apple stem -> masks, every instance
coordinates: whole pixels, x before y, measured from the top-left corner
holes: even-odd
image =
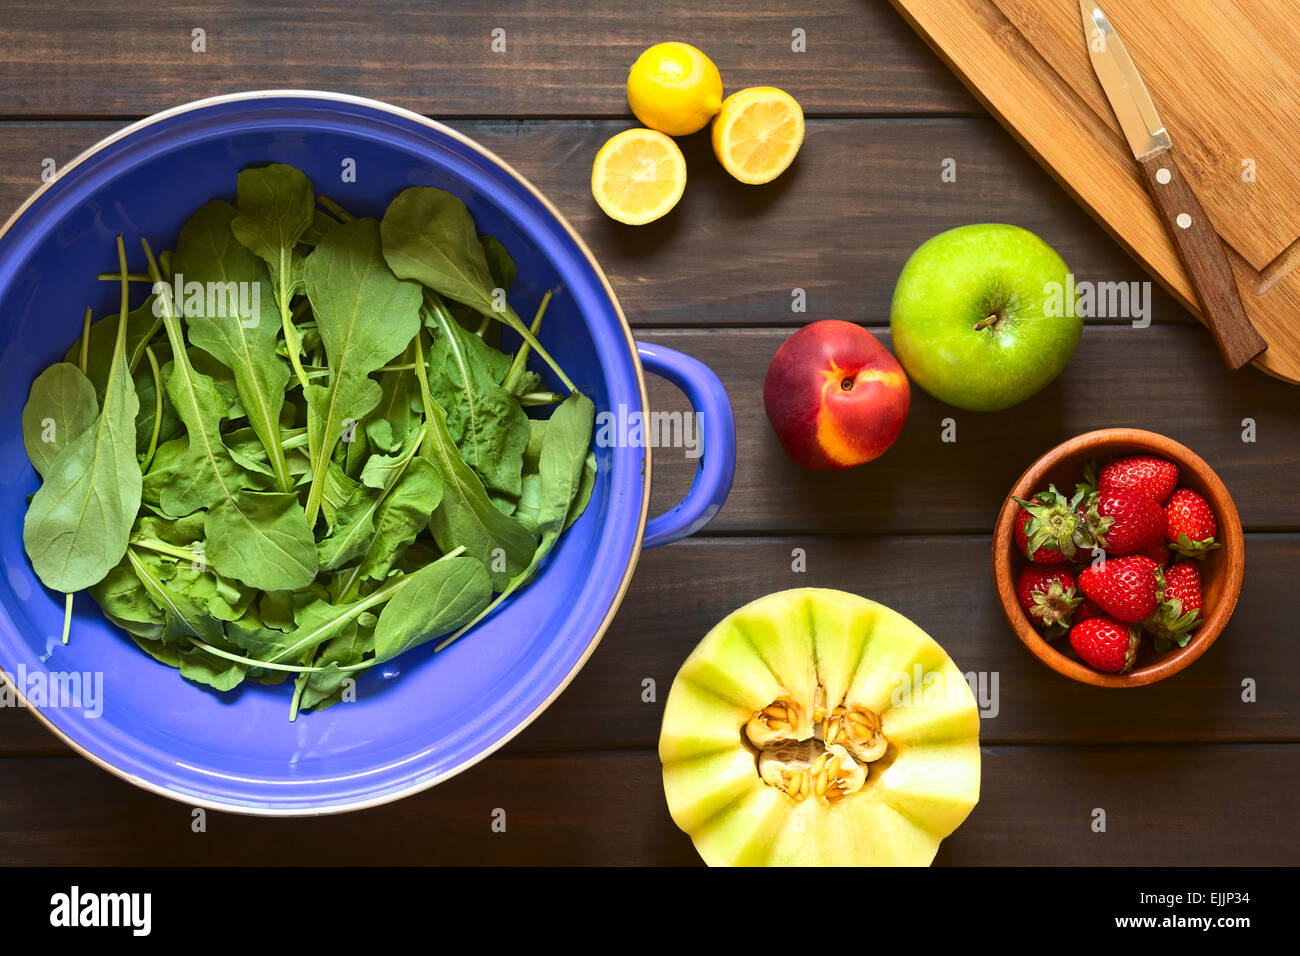
[[[1000,316],[996,314],[991,314],[974,325],[974,330],[979,331],[990,327],[996,324],[1000,317]]]

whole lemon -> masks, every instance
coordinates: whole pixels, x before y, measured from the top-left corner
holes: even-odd
[[[672,136],[688,135],[702,129],[721,108],[723,87],[719,72],[711,60],[696,47],[680,42],[664,42],[650,47],[640,55],[631,68],[627,84],[628,102],[635,115],[645,126]]]

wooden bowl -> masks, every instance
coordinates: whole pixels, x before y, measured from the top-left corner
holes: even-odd
[[[1032,464],[1016,482],[1000,511],[994,533],[992,559],[995,584],[1005,616],[1026,648],[1052,669],[1077,681],[1101,687],[1133,687],[1154,683],[1182,670],[1203,654],[1219,635],[1233,612],[1241,590],[1244,565],[1244,538],[1237,509],[1224,484],[1206,462],[1186,447],[1160,434],[1137,429],[1111,428],[1086,433],[1054,447]],[[1157,655],[1145,634],[1133,670],[1113,675],[1094,670],[1073,657],[1065,636],[1049,643],[1031,623],[1015,596],[1015,583],[1020,572],[1028,562],[1015,545],[1014,528],[1020,507],[1012,498],[1028,499],[1051,484],[1067,495],[1071,494],[1088,459],[1106,460],[1135,453],[1149,453],[1172,461],[1180,468],[1179,487],[1189,487],[1204,496],[1215,512],[1220,546],[1200,562],[1203,593],[1203,622],[1185,648],[1176,647]]]

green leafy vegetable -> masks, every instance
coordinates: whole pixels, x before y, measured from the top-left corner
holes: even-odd
[[[429,527],[437,544],[445,550],[462,544],[470,555],[489,565],[493,570],[494,584],[502,586],[526,567],[537,546],[535,537],[518,521],[497,509],[488,497],[482,483],[461,456],[448,430],[444,412],[433,399],[427,386],[421,376],[422,395],[425,405],[425,436],[420,452],[438,474],[443,490],[441,502],[430,518]],[[503,569],[497,571],[498,557],[503,558]]]
[[[183,332],[168,295],[163,294],[163,321],[175,358],[167,384],[168,394],[187,430],[188,442],[184,455],[172,469],[159,497],[163,512],[177,517],[208,506],[205,530],[214,567],[257,588],[269,590],[301,587],[311,582],[316,572],[313,534],[294,495],[263,495],[246,487],[252,482],[249,469],[235,461],[224,442],[219,428],[228,411],[212,379],[193,369],[184,345]],[[146,248],[151,274],[158,276],[157,266]]]
[[[430,312],[435,335],[430,352],[429,381],[433,396],[446,412],[449,433],[465,461],[473,468],[487,489],[515,497],[519,496],[523,453],[528,434],[528,420],[521,404],[500,384],[509,369],[509,360],[477,336],[464,330],[439,304]]]
[[[554,546],[561,533],[568,525],[570,513],[583,490],[585,470],[594,422],[594,407],[589,399],[575,392],[558,407],[547,425],[539,462],[540,496],[537,512],[541,540],[530,563],[509,581],[500,595],[477,615],[437,647],[441,650],[457,639],[531,578]]]
[[[156,258],[143,237],[145,269],[129,270],[121,237],[118,254],[119,310],[95,323],[87,309],[77,341],[33,382],[22,417],[24,446],[43,483],[31,499],[23,535],[33,567],[46,585],[64,593],[66,641],[75,591],[87,588],[108,618],[150,656],[217,694],[247,683],[289,685],[290,716],[354,699],[356,675],[430,641],[456,639],[531,578],[593,494],[597,464],[590,450],[594,409],[536,341],[549,292],[526,328],[505,300],[516,279],[514,261],[500,241],[478,234],[463,202],[423,186],[399,194],[382,221],[359,219],[320,196],[300,171],[276,163],[239,174],[236,206],[217,198],[197,209],[181,229],[175,251]],[[546,390],[528,361],[535,354],[571,389],[567,398]],[[519,333],[524,343],[512,357],[498,350],[495,320]],[[131,282],[150,282],[148,296],[130,309]],[[280,321],[262,321],[262,306],[278,311]]]
[[[497,284],[470,214],[463,201],[440,189],[416,186],[406,189],[392,201],[382,221],[384,254],[394,274],[402,278],[414,279],[432,290],[470,307],[485,317],[494,318],[510,327],[534,349],[572,392],[573,384],[505,300],[505,289]]]
[[[376,661],[387,661],[437,635],[456,629],[471,620],[491,598],[492,588],[486,566],[475,558],[465,556],[440,560],[409,576],[406,584],[387,604],[379,616],[374,635]]]
[[[327,462],[347,423],[356,423],[366,416],[382,399],[382,388],[368,376],[401,353],[419,329],[420,289],[415,284],[398,280],[386,265],[382,255],[378,222],[365,219],[342,224],[327,234],[306,261],[305,276],[307,294],[314,311],[331,372],[329,387],[311,384],[303,390],[318,423],[311,484],[306,505],[308,524],[314,524],[319,509]]]
[[[34,382],[22,416],[24,445],[35,470],[43,476],[60,451],[94,424],[100,412],[94,386],[78,366],[65,362],[50,365]]]
[[[271,164],[264,167],[242,170],[238,177],[237,198],[239,213],[231,226],[238,241],[265,261],[269,269],[281,318],[289,360],[301,385],[306,386],[308,381],[300,363],[301,339],[292,317],[292,299],[299,283],[299,268],[294,257],[294,246],[318,222],[313,207],[313,191],[310,181],[301,171],[283,164]]]
[[[135,421],[138,404],[125,355],[128,282],[122,278],[120,319],[105,387],[103,405],[94,421],[45,463],[44,482],[32,499],[24,524],[24,544],[36,572],[46,586],[68,594],[98,583],[122,558],[141,499],[141,477],[136,457]],[[117,239],[122,272],[127,272],[121,237]]]
[[[203,309],[185,313],[190,341],[232,371],[242,409],[263,445],[281,492],[293,487],[280,440],[280,419],[290,367],[274,350],[279,327],[262,319],[260,304],[272,305],[272,292],[265,267],[261,261],[235,240],[232,225],[237,216],[236,208],[221,200],[213,200],[199,209],[183,227],[173,259],[174,269],[189,282],[200,282],[209,288],[216,287],[221,294],[202,296]]]

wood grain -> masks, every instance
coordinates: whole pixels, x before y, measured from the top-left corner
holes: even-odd
[[[1190,0],[1153,6],[1149,0],[1105,0],[1100,4],[1132,57],[1199,195],[1222,236],[1257,270],[1261,270],[1300,235],[1300,169],[1294,160],[1300,137],[1283,117],[1300,113],[1300,87],[1296,82],[1300,36],[1290,4],[1239,0]],[[1037,54],[1085,101],[1104,125],[1119,128],[1089,62],[1078,4],[1075,0],[993,0],[1000,11],[1030,43]],[[1243,179],[1243,160],[1249,158],[1260,175],[1253,181]]]
[[[797,586],[829,586],[863,594],[906,614],[942,643],[964,673],[983,674],[986,693],[997,691],[998,708],[986,707],[981,732],[985,743],[1117,744],[1210,741],[1300,741],[1300,672],[1276,663],[1292,654],[1294,601],[1286,599],[1295,567],[1300,565],[1300,534],[1248,535],[1247,569],[1241,601],[1226,630],[1204,656],[1183,673],[1153,686],[1117,692],[1081,686],[1052,672],[1021,646],[1001,613],[989,571],[989,537],[937,535],[901,537],[837,537],[807,536],[692,539],[644,553],[614,624],[572,686],[508,748],[508,752],[649,749],[656,745],[664,698],[682,660],[713,625],[740,605],[770,592]],[[27,712],[0,709],[0,757],[71,754]],[[1242,702],[1242,681],[1257,681],[1259,703]],[[656,681],[656,702],[641,699],[646,678]],[[795,548],[801,549],[807,571],[794,573]]]
[[[1178,9],[1223,42],[1209,63],[1191,67],[1182,57],[1206,47],[1206,37],[1190,37],[1176,24],[1171,28],[1165,6],[1158,13],[1140,0],[1121,0],[1127,15],[1115,18],[1117,30],[1127,41],[1145,31],[1154,51],[1164,43],[1184,43],[1187,49],[1160,65],[1146,81],[1179,150],[1185,142],[1193,158],[1189,172],[1193,186],[1211,208],[1211,219],[1233,237],[1228,256],[1248,315],[1271,348],[1256,360],[1258,367],[1287,381],[1300,382],[1300,274],[1286,250],[1295,237],[1291,220],[1300,213],[1285,183],[1292,174],[1293,130],[1273,118],[1293,114],[1296,97],[1294,46],[1266,69],[1284,68],[1282,81],[1265,83],[1246,59],[1257,55],[1243,39],[1256,31],[1257,15],[1221,17],[1204,4],[1184,4]],[[1152,202],[1141,185],[1132,155],[1091,71],[1076,4],[1065,0],[1028,0],[1000,3],[983,0],[890,0],[985,105],[1092,216],[1186,307],[1198,311],[1195,292]],[[1257,176],[1243,181],[1244,146],[1216,146],[1219,135],[1207,117],[1234,111],[1229,130],[1252,129],[1237,142],[1252,142],[1262,134],[1288,144],[1269,168],[1289,170],[1266,191]],[[1129,42],[1143,75],[1160,54],[1147,54],[1144,42]],[[1165,108],[1172,103],[1192,117],[1176,126]],[[1236,84],[1236,61],[1250,81],[1265,84],[1252,90]],[[1195,79],[1203,69],[1215,72],[1215,79],[1198,88]],[[1293,266],[1284,276],[1268,265],[1277,259]],[[1294,17],[1270,16],[1286,34]],[[1159,70],[1174,69],[1179,85],[1172,86]],[[1217,95],[1226,101],[1206,110],[1203,103]],[[1271,57],[1277,49],[1266,43],[1258,55]],[[1071,61],[1070,68],[1054,66],[1063,56]]]
[[[914,385],[908,422],[897,442],[879,459],[860,468],[831,473],[806,471],[786,459],[762,409],[761,386],[769,362],[791,330],[737,329],[723,336],[703,330],[637,332],[642,338],[694,354],[719,373],[735,407],[738,461],[732,495],[711,526],[712,532],[867,534],[943,531],[989,533],[1005,494],[1029,463],[1052,446],[1079,433],[1112,426],[1147,428],[1182,442],[1208,461],[1234,495],[1247,530],[1300,530],[1300,508],[1291,487],[1300,462],[1300,425],[1294,392],[1287,385],[1251,371],[1235,375],[1224,368],[1208,335],[1198,328],[1108,327],[1087,328],[1071,363],[1056,381],[1024,405],[998,413],[964,412],[934,400]],[[653,504],[658,511],[681,499],[697,465],[680,449],[655,456]],[[686,406],[674,388],[651,378],[651,407],[675,410]],[[1245,419],[1255,422],[1257,442],[1242,442]],[[944,421],[951,419],[957,441],[943,442]]]
[[[207,813],[205,832],[195,833],[191,808],[145,793],[79,760],[0,760],[0,865],[339,865],[359,863],[493,865],[697,865],[691,841],[669,819],[662,794],[659,762],[652,752],[498,756],[430,791],[392,805],[339,818],[262,819]],[[1290,795],[1300,786],[1300,748],[1295,745],[1246,745],[1229,747],[983,748],[981,803],[939,850],[938,865],[1294,865],[1300,862],[1300,818],[1291,811]],[[1095,809],[1105,809],[1106,832],[1092,832]],[[492,831],[493,815],[505,811],[505,832]]]
[[[309,88],[367,95],[433,116],[625,116],[627,71],[642,49],[665,38],[696,43],[716,61],[728,92],[756,84],[788,88],[810,114],[873,114],[893,112],[971,113],[976,104],[886,6],[874,0],[832,0],[797,12],[775,1],[718,0],[702,6],[674,8],[668,21],[659,6],[620,0],[595,4],[538,4],[520,0],[482,4],[321,0],[308,5],[250,0],[185,0],[164,4],[106,0],[74,10],[48,0],[7,0],[0,29],[0,117],[137,117],[199,98],[248,89]],[[193,30],[205,30],[206,53],[193,52]],[[795,29],[804,30],[806,53],[792,50]],[[494,30],[503,30],[504,51],[493,52]]]
[[[983,720],[984,797],[969,821],[941,849],[938,863],[983,865],[1300,864],[1300,829],[1288,796],[1300,788],[1300,672],[1282,665],[1293,653],[1300,517],[1291,485],[1300,463],[1300,420],[1293,390],[1251,372],[1229,377],[1184,306],[1194,297],[1153,210],[1136,202],[1137,174],[1098,89],[1078,89],[1053,69],[1055,19],[1032,25],[1020,14],[1041,0],[944,3],[941,35],[979,43],[978,55],[957,69],[1001,84],[974,97],[880,0],[832,0],[796,14],[770,1],[725,0],[688,10],[629,4],[537,4],[523,0],[481,6],[323,1],[312,6],[231,0],[153,5],[107,0],[86,11],[34,0],[9,0],[0,21],[0,217],[35,189],[44,157],[61,163],[131,119],[209,94],[284,85],[369,95],[449,121],[529,176],[577,226],[609,273],[639,336],[693,353],[721,372],[737,407],[740,462],[735,493],[708,535],[644,554],[616,622],[571,688],[506,750],[444,785],[400,803],[339,819],[266,820],[209,814],[206,834],[193,833],[190,809],[136,789],[70,754],[27,713],[0,708],[0,864],[695,864],[699,858],[666,814],[654,749],[663,704],[641,701],[642,680],[654,678],[661,702],[683,657],[713,623],[745,601],[777,589],[811,583],[863,592],[906,613],[943,642],[963,670],[998,677],[998,715]],[[1030,459],[1065,437],[1105,424],[1147,427],[1170,434],[1209,459],[1235,496],[1247,529],[1247,576],[1234,620],[1205,656],[1177,677],[1137,691],[1103,692],[1061,679],[1020,647],[1002,619],[988,572],[988,534],[1003,494]],[[1081,280],[1133,282],[1146,276],[1106,235],[1110,232],[1176,294],[1155,293],[1152,329],[1094,322],[1064,376],[1030,404],[999,416],[958,412],[917,391],[902,440],[880,461],[845,475],[810,475],[785,461],[761,411],[761,378],[775,349],[797,324],[835,316],[871,326],[885,341],[889,301],[901,263],[924,238],[953,225],[993,220],[1020,223],[1053,243]],[[788,175],[762,191],[737,186],[720,171],[703,136],[682,140],[691,174],[684,203],[661,223],[635,231],[610,224],[592,205],[586,180],[591,157],[608,136],[633,124],[622,94],[627,67],[638,51],[667,34],[699,44],[719,62],[728,90],[759,83],[789,88],[810,114],[806,148]],[[1231,252],[1247,310],[1270,338],[1300,311],[1295,249],[1261,272]],[[696,465],[677,448],[655,451],[655,510],[670,506],[685,490]],[[980,102],[1035,111],[1053,133],[1033,142],[981,115]],[[1292,27],[1273,31],[1267,5],[1244,16],[1240,42],[1274,55]],[[1237,162],[1174,131],[1194,180]],[[1244,108],[1293,116],[1294,79]],[[1079,182],[1035,167],[1017,144],[1027,144],[1047,167],[1076,160],[1086,172]],[[674,387],[652,381],[655,408],[684,407]],[[491,53],[491,29],[506,29],[507,54]],[[1260,177],[1300,175],[1265,158]],[[807,291],[807,313],[791,313],[791,289]],[[789,50],[794,28],[807,30],[808,53]],[[207,31],[207,53],[190,52],[193,28]],[[1108,832],[1089,829],[1095,807],[1107,810]],[[958,442],[940,442],[942,419],[954,419]],[[1241,702],[1245,679],[1258,681],[1258,703]],[[1259,441],[1241,443],[1242,419],[1254,420]],[[507,811],[507,832],[492,833],[491,812]],[[808,572],[791,571],[793,549],[803,548]],[[943,160],[956,160],[956,182],[939,178]],[[1083,197],[1101,227],[1068,200]],[[1296,213],[1292,190],[1276,222]]]
[[[1139,165],[1149,193],[1154,198],[1162,220],[1173,239],[1181,261],[1192,283],[1205,321],[1227,366],[1235,371],[1260,355],[1268,346],[1246,316],[1233,274],[1215,226],[1168,150],[1140,159]]]
[[[831,317],[879,325],[885,323],[899,270],[915,247],[935,233],[968,222],[995,219],[1019,224],[1041,235],[1060,252],[1080,280],[1131,283],[1150,280],[1040,169],[1027,162],[1015,141],[991,119],[810,120],[805,145],[793,168],[773,185],[758,190],[735,182],[720,168],[704,136],[682,139],[691,178],[680,207],[661,222],[638,228],[618,225],[597,210],[589,190],[589,164],[602,143],[629,123],[579,120],[518,122],[458,120],[451,124],[497,153],[545,192],[580,232],[610,276],[630,321],[636,325],[709,327],[775,325]],[[39,184],[42,160],[48,156],[61,165],[123,124],[96,123],[0,125],[0,217],[7,217]],[[1155,285],[1149,307],[1155,323],[1194,323],[1193,318]],[[806,313],[791,312],[795,288],[805,290]],[[956,181],[940,178],[945,158],[955,161]],[[900,195],[906,195],[906,215],[900,215]]]

